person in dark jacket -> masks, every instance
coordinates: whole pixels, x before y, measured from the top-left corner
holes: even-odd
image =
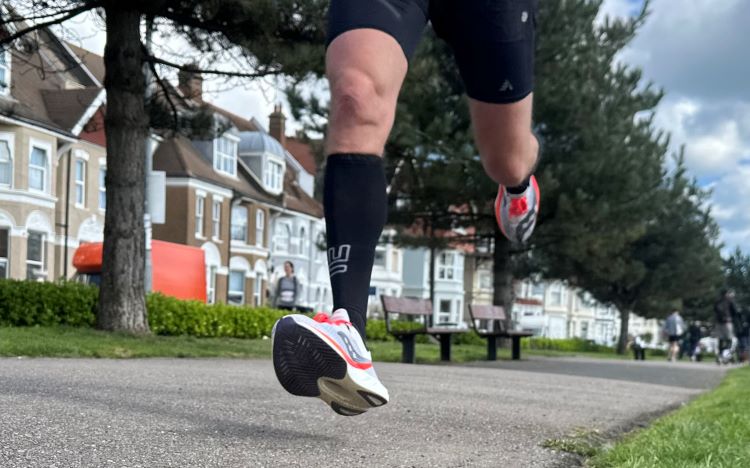
[[[729,349],[735,336],[735,330],[734,323],[739,315],[734,300],[735,295],[733,290],[722,290],[721,296],[714,306],[715,330],[715,334],[719,341],[719,351],[718,356],[722,356],[725,349]]]

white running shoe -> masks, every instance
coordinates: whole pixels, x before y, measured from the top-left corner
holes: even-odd
[[[516,195],[508,192],[504,186],[500,185],[495,203],[495,213],[498,224],[504,236],[514,243],[522,244],[526,242],[533,232],[539,211],[540,193],[536,178],[532,175],[529,181],[529,185],[524,193]]]
[[[320,398],[338,414],[346,416],[359,415],[371,408],[385,405],[389,400],[388,391],[379,380],[372,366],[371,353],[367,350],[359,333],[351,324],[346,309],[337,309],[331,317],[321,313],[312,318],[298,314],[284,316],[275,324],[272,333],[273,361],[278,380],[287,391],[294,395]]]

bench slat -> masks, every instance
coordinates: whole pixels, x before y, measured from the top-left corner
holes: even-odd
[[[503,307],[499,306],[489,305],[470,305],[469,307],[473,319],[486,320],[498,320],[503,321],[507,319],[505,312]]]
[[[386,313],[421,316],[427,316],[432,315],[432,302],[428,299],[420,299],[399,297],[387,296],[381,296],[383,306]]]

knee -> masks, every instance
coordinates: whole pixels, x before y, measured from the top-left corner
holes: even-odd
[[[497,183],[507,187],[513,187],[522,184],[531,173],[533,169],[533,161],[529,162],[529,159],[519,152],[494,151],[482,159],[486,173]]]
[[[355,126],[360,125],[377,125],[384,120],[384,99],[374,79],[364,72],[354,69],[345,69],[330,78],[332,100],[331,105],[332,119]]]
[[[537,161],[539,145],[536,139],[533,135],[530,139],[513,144],[495,145],[487,149],[482,155],[482,161],[486,172],[496,182],[507,187],[512,187],[520,185],[533,171]]]

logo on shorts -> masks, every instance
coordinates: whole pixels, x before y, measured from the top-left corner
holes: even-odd
[[[528,19],[528,13],[527,11],[523,11],[521,17],[521,21],[524,23],[526,23]]]
[[[501,92],[513,91],[514,88],[511,82],[507,79],[506,79],[502,85],[499,90]]]
[[[346,244],[336,247],[332,247],[328,249],[329,276],[332,277],[337,274],[348,272],[348,265],[347,265],[350,255],[351,245]]]

